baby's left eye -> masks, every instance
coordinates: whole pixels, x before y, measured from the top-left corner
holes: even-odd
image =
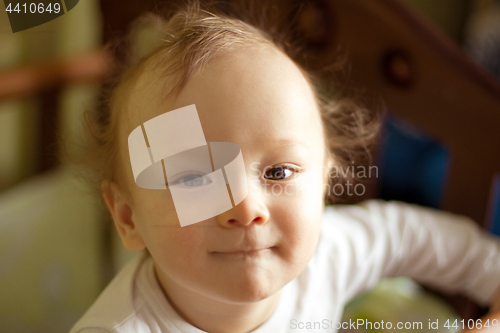
[[[272,180],[282,180],[287,178],[293,175],[293,173],[297,171],[296,170],[290,167],[286,166],[276,166],[278,167],[273,167],[265,171],[263,176],[265,179]]]
[[[199,174],[188,174],[181,177],[180,177],[172,183],[172,185],[179,184],[181,184],[187,187],[197,187],[209,184],[211,183],[211,180],[207,177],[203,175]]]

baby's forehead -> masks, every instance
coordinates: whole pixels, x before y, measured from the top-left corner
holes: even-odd
[[[293,112],[291,105],[302,105],[307,112],[314,112],[311,107],[314,102],[314,97],[308,83],[300,69],[288,58],[276,49],[267,48],[265,49],[240,50],[221,55],[208,62],[203,69],[191,77],[177,95],[167,95],[180,77],[165,75],[156,63],[151,62],[139,70],[129,83],[129,89],[122,95],[127,100],[122,125],[122,137],[126,138],[131,131],[145,122],[164,113],[187,105],[196,104],[202,123],[208,125],[207,129],[212,127],[220,130],[224,124],[241,124],[242,117],[255,118],[259,113],[261,118],[256,119],[256,123],[248,122],[244,126],[263,127],[263,117],[269,119],[272,115],[268,113],[272,108],[274,114],[288,109],[289,113],[281,116],[291,116]]]

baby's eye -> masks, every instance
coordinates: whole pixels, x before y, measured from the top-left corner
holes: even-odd
[[[268,169],[265,171],[263,176],[265,179],[277,181],[275,180],[282,180],[291,177],[297,170],[291,166],[277,166]]]
[[[212,183],[210,179],[201,174],[189,173],[191,174],[185,174],[179,177],[172,182],[170,183],[173,185],[181,184],[187,187],[197,187],[207,185],[211,183]]]

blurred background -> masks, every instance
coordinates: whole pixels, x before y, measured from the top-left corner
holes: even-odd
[[[4,84],[0,88],[0,332],[66,332],[93,302],[112,277],[132,255],[123,249],[97,195],[83,182],[75,177],[67,166],[50,157],[41,157],[41,152],[52,148],[55,133],[64,143],[79,139],[82,132],[82,113],[87,109],[95,107],[100,87],[99,81],[79,82],[21,97],[5,93],[5,78],[22,79],[23,69],[38,64],[47,64],[49,69],[52,59],[67,59],[76,56],[89,54],[103,45],[103,23],[100,0],[82,0],[75,8],[59,18],[34,28],[13,34],[4,7],[0,4],[0,79]],[[500,76],[500,3],[493,0],[399,0],[406,6],[431,21],[449,38],[492,74]],[[426,140],[395,120],[387,129],[396,135],[402,131],[428,144]],[[431,196],[420,200],[408,193],[410,201],[420,201],[431,206],[438,206],[438,198]],[[60,110],[55,123],[46,121],[55,105]],[[437,154],[438,164],[444,167],[446,163]],[[442,171],[438,169],[438,180],[443,178]],[[49,147],[44,147],[44,142],[49,142]],[[392,162],[386,157],[386,165]],[[390,190],[385,197],[391,198]]]

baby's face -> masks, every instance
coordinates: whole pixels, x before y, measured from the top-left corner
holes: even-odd
[[[151,80],[152,74],[143,75],[132,94],[127,123],[121,132],[122,151],[127,151],[126,135],[141,123],[168,111],[195,103],[207,142],[232,142],[241,147],[249,185],[248,196],[235,207],[213,218],[184,227],[180,226],[169,190],[151,190],[139,188],[134,182],[129,161],[124,158],[131,194],[134,200],[132,207],[132,218],[144,243],[154,259],[160,284],[167,290],[173,288],[227,302],[254,302],[271,296],[299,274],[306,266],[315,251],[320,231],[323,208],[323,187],[325,180],[321,171],[325,163],[325,143],[320,116],[311,88],[301,73],[290,60],[276,50],[262,49],[227,54],[211,61],[199,75],[191,79],[176,100],[162,100],[163,81]]]

